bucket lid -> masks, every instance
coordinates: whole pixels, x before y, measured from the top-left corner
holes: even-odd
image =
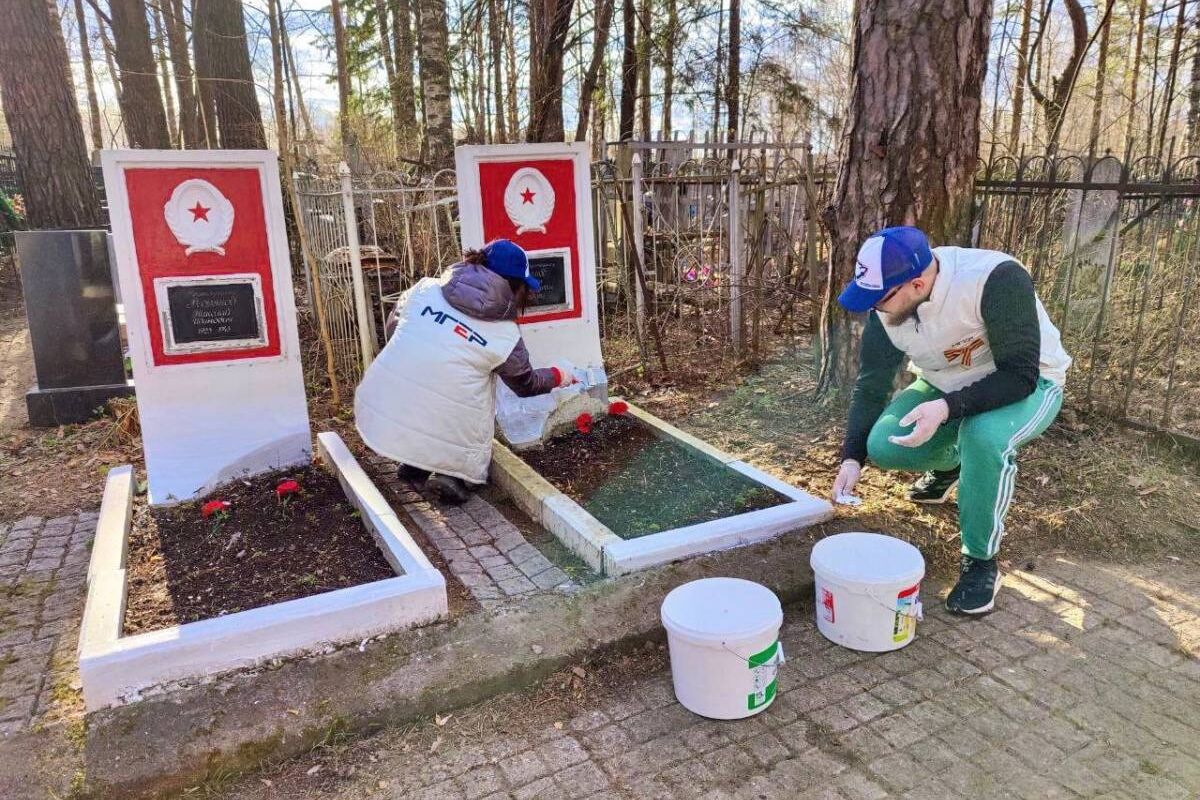
[[[781,604],[773,592],[760,584],[737,578],[718,577],[697,580],[681,585],[670,592],[663,601],[661,611],[662,623],[670,630],[688,637],[700,643],[720,643],[728,640],[754,636],[782,625],[783,615]]]
[[[875,533],[851,532],[833,535],[818,542],[811,551],[810,564],[814,571],[848,584],[917,583],[924,577],[925,563],[919,550],[909,543],[893,537]]]

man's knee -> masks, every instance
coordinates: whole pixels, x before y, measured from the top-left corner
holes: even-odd
[[[889,441],[889,436],[899,434],[898,430],[892,425],[876,423],[869,434],[867,446],[869,460],[878,468],[886,470],[914,470],[914,466],[916,453],[915,449],[895,444]]]

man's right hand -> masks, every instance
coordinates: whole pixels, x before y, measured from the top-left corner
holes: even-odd
[[[835,502],[844,495],[852,495],[856,484],[861,476],[862,467],[858,462],[852,459],[846,459],[842,463],[832,488],[831,499]]]

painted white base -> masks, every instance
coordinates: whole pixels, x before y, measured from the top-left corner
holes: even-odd
[[[794,487],[699,440],[640,408],[630,405],[629,413],[651,427],[660,438],[688,447],[701,456],[713,459],[792,499],[781,505],[631,539],[622,539],[568,496],[556,489],[517,456],[498,442],[494,443],[490,477],[523,510],[549,530],[569,549],[596,570],[607,575],[619,575],[701,554],[740,546],[772,538],[784,532],[818,523],[832,517],[833,509],[829,502]]]
[[[88,590],[79,646],[80,670],[87,711],[136,701],[145,691],[179,681],[204,678],[232,670],[253,667],[273,658],[310,652],[332,644],[346,643],[446,618],[448,610],[445,582],[420,549],[336,433],[319,434],[319,452],[334,472],[398,577],[392,578],[214,618],[130,636],[122,636],[126,594],[125,567],[134,488],[132,466],[122,466],[109,471],[88,576]]]

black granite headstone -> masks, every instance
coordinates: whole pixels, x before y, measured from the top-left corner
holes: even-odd
[[[15,233],[16,253],[20,269],[37,383],[25,396],[31,425],[50,426],[85,421],[109,398],[133,393],[126,379],[106,232],[102,230],[75,231],[28,231]]]

